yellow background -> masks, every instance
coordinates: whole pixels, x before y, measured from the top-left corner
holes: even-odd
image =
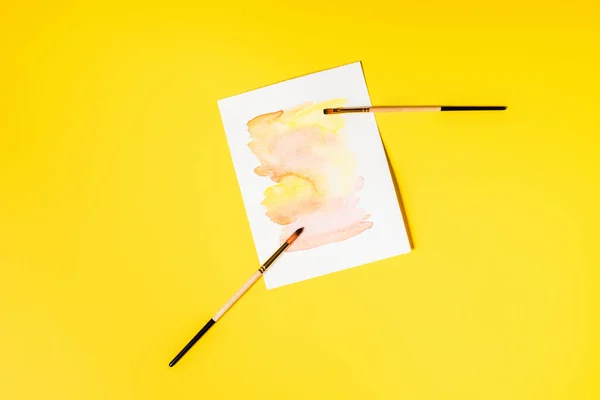
[[[596,1],[434,1],[424,2],[258,1],[201,3],[64,3],[13,0],[1,4],[0,191],[0,399],[194,399],[209,398],[306,399],[599,399],[598,246],[600,219],[598,6]],[[172,370],[166,364],[255,269],[259,267],[216,103],[218,99],[279,81],[355,61],[362,61],[373,104],[508,104],[504,113],[378,115],[379,127],[401,190],[415,246],[413,253],[271,291],[259,284]]]

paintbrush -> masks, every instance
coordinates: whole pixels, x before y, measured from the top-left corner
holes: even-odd
[[[169,364],[169,367],[173,367],[191,348],[231,307],[261,278],[264,273],[276,260],[299,236],[302,232],[304,228],[298,228],[279,248],[251,277],[229,300],[205,325],[176,356]]]
[[[497,111],[506,110],[507,106],[372,106],[370,107],[361,107],[339,108],[327,108],[323,110],[323,114],[363,113],[388,112],[428,112],[461,111]]]

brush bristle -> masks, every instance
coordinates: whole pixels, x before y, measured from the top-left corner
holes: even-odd
[[[333,114],[333,110],[331,109],[325,109],[324,108],[323,113],[327,115],[332,114]]]
[[[303,231],[304,228],[302,227],[298,229],[285,241],[290,245],[296,240]]]

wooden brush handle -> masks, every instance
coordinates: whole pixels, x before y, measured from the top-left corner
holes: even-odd
[[[374,106],[369,108],[369,112],[420,112],[418,111],[425,112],[435,112],[441,110],[441,106]]]
[[[259,280],[262,275],[261,271],[256,271],[251,277],[229,300],[212,318],[215,322],[223,316],[243,295],[246,292],[253,286],[255,282]]]

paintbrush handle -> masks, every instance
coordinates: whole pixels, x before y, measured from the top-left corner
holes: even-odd
[[[275,261],[297,238],[303,232],[304,228],[298,228],[279,248],[246,282],[228,301],[205,325],[176,356],[169,364],[169,367],[173,367],[191,348],[228,310],[257,282],[264,273]]]
[[[323,113],[327,115],[336,114],[361,113],[377,113],[384,112],[382,113],[409,112],[428,112],[451,111],[497,111],[506,110],[507,106],[372,106],[368,107],[331,108],[323,109]]]
[[[441,110],[441,106],[374,106],[368,108],[370,112],[436,112]]]
[[[215,321],[211,319],[204,326],[188,343],[175,357],[169,364],[169,367],[173,367],[194,345],[198,341],[215,323]]]
[[[215,322],[219,320],[241,297],[259,280],[262,275],[261,271],[256,271],[246,282],[228,301],[212,318]]]
[[[259,280],[263,273],[259,270],[254,273],[251,277],[229,300],[204,326],[189,342],[177,355],[169,364],[170,367],[173,367],[194,345],[236,302]]]

